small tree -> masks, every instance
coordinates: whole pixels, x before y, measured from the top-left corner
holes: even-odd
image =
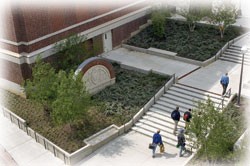
[[[234,5],[231,3],[224,3],[220,4],[215,7],[214,8],[211,14],[212,23],[213,23],[217,25],[220,32],[220,36],[222,40],[223,39],[225,30],[227,27],[236,22],[236,18],[237,12],[235,5]]]
[[[85,87],[82,81],[81,80],[81,75],[79,74],[78,76],[74,76],[74,72],[72,71],[68,74],[64,71],[59,71],[58,75],[58,80],[57,94],[58,94],[56,99],[52,104],[53,111],[52,113],[52,117],[55,124],[59,124],[71,123],[76,120],[79,119],[84,118],[85,114],[88,110],[91,104],[90,99],[90,95],[86,92]]]
[[[84,36],[72,35],[66,39],[57,43],[56,44],[56,49],[63,58],[61,59],[63,59],[60,64],[61,64],[61,69],[66,70],[72,66],[76,66],[80,64],[82,60],[81,57],[81,56],[85,54],[86,50],[85,46],[83,43],[86,39],[86,37]]]
[[[170,12],[169,11],[166,7],[161,6],[156,8],[155,8],[152,13],[151,16],[152,23],[154,32],[155,35],[160,38],[164,37],[165,33],[165,27],[166,21],[166,17],[170,16]]]
[[[193,117],[190,124],[188,128],[188,132],[189,136],[195,138],[193,142],[198,148],[199,146],[198,156],[206,157],[207,160],[216,160],[221,159],[228,154],[232,152],[232,148],[237,136],[235,136],[238,130],[235,126],[235,119],[232,112],[229,117],[226,113],[222,113],[215,109],[213,102],[209,99],[204,103],[199,103],[197,109],[192,110]],[[233,109],[232,107],[229,109]]]
[[[57,79],[55,71],[51,66],[50,64],[44,62],[40,59],[38,59],[35,65],[32,70],[32,79],[29,79],[25,81],[24,88],[27,98],[34,100],[38,102],[42,103],[45,112],[49,114],[51,111],[51,106],[52,102],[56,99],[57,95]]]
[[[43,104],[45,112],[48,113],[49,117],[52,117],[53,122],[57,125],[59,125],[67,123],[71,123],[75,120],[80,118],[84,118],[85,113],[88,109],[91,104],[89,94],[86,92],[84,84],[81,80],[81,74],[75,76],[72,70],[68,75],[65,71],[61,70],[57,73],[54,70],[49,63],[45,63],[40,60],[33,66],[32,79],[27,80],[24,86],[27,97]]]

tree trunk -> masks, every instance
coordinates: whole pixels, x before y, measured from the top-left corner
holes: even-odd
[[[225,38],[224,37],[224,26],[222,25],[219,26],[220,34],[221,39]]]
[[[189,28],[190,32],[193,32],[195,28],[195,23],[189,23]]]

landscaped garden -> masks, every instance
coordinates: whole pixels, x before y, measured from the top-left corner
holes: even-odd
[[[91,105],[85,114],[84,113],[81,119],[74,120],[61,125],[54,123],[51,116],[53,111],[48,115],[42,104],[29,99],[25,99],[9,92],[0,93],[2,96],[4,93],[2,104],[7,108],[19,116],[27,121],[30,127],[50,140],[60,147],[69,152],[72,152],[84,146],[83,140],[112,124],[115,124],[119,126],[129,121],[133,115],[135,115],[152,96],[156,93],[158,89],[162,87],[170,77],[166,77],[151,73],[149,74],[144,74],[133,71],[122,69],[115,63],[114,67],[116,75],[116,83],[91,97]]]
[[[146,48],[152,47],[160,49],[169,51],[176,52],[178,56],[196,60],[201,61],[207,60],[212,57],[229,41],[235,38],[244,32],[242,29],[230,26],[224,31],[224,36],[221,40],[220,32],[217,26],[205,24],[197,24],[194,31],[190,32],[188,22],[168,19],[164,26],[164,32],[162,37],[157,36],[154,31],[153,24],[144,29],[139,33],[128,40],[126,44],[143,48],[148,49]]]

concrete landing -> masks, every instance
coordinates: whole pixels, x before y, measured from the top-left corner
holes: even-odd
[[[102,55],[103,57],[112,61],[114,61],[124,65],[138,68],[144,70],[148,71],[153,70],[159,73],[170,75],[176,74],[177,77],[181,77],[195,69],[199,67],[199,66],[194,65],[178,61],[165,58],[157,56],[129,50],[124,48],[119,48],[117,49],[109,52]]]

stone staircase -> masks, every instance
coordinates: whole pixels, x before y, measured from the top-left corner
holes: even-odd
[[[241,47],[233,44],[234,45],[232,45],[228,48],[225,50],[220,58],[221,60],[228,61],[241,64],[242,62],[242,58]],[[250,51],[248,48],[248,52],[244,55],[244,65],[250,65]]]
[[[162,137],[164,143],[174,146],[176,146],[177,142],[177,137],[173,133],[174,123],[171,117],[171,113],[178,105],[181,114],[181,118],[178,124],[178,128],[184,128],[185,124],[183,120],[183,116],[184,112],[188,110],[189,108],[193,108],[197,107],[197,101],[204,101],[209,98],[215,103],[215,107],[221,107],[220,103],[221,101],[221,95],[209,92],[182,84],[177,83],[177,84],[172,85],[172,87],[165,92],[149,109],[146,113],[135,125],[135,126],[131,129],[147,136],[152,137],[155,132],[160,128]],[[189,141],[190,140],[186,135],[186,141],[187,139],[186,146],[187,148],[192,150],[193,148]],[[225,98],[225,105],[228,101],[228,98]]]

